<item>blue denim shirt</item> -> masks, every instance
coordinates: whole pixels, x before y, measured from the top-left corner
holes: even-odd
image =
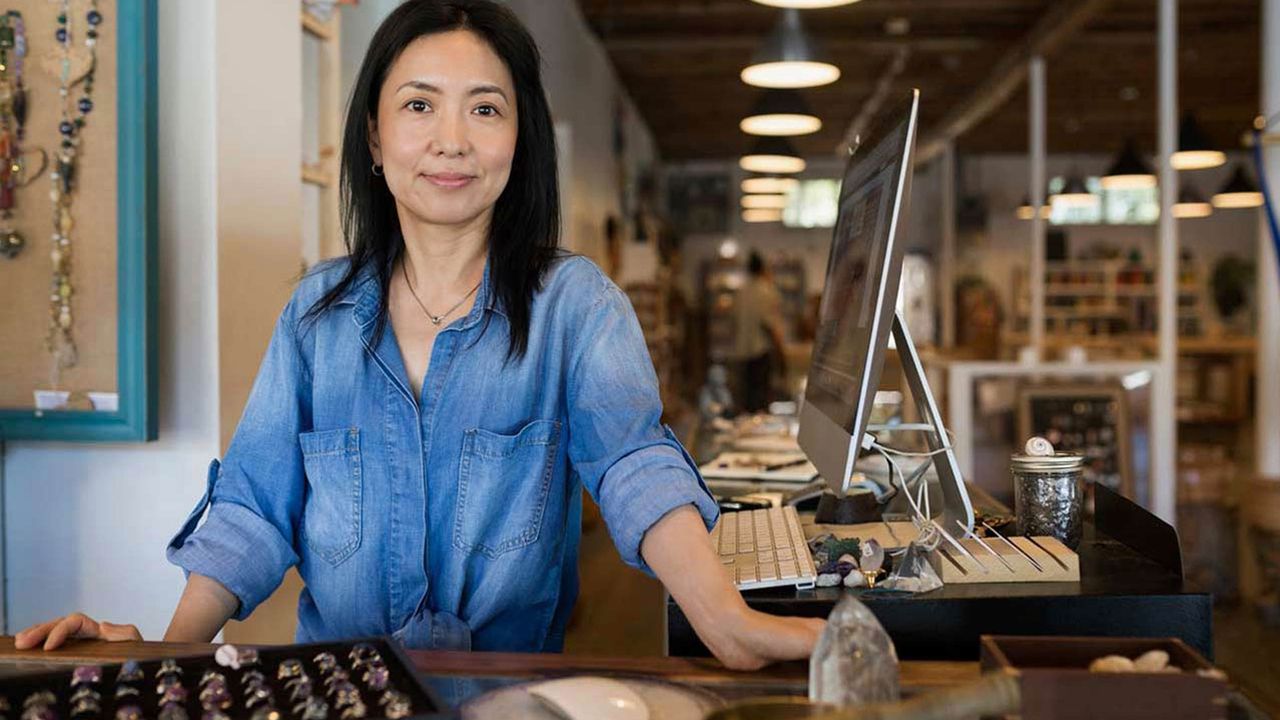
[[[413,398],[391,326],[376,343],[372,333],[382,292],[373,272],[364,273],[339,304],[313,321],[300,321],[310,305],[341,277],[347,261],[329,263],[304,279],[280,317],[239,425],[222,462],[210,467],[207,492],[168,547],[169,561],[220,582],[241,601],[236,619],[244,619],[277,588],[287,568],[296,565],[305,584],[298,606],[298,642],[392,634],[410,647],[518,651],[559,651],[578,588],[577,562],[583,486],[596,499],[623,560],[647,570],[638,548],[646,531],[669,510],[692,503],[710,528],[718,512],[692,461],[661,419],[657,382],[640,327],[627,297],[589,260],[570,255],[554,262],[532,304],[528,353],[508,361],[508,324],[486,272],[472,310],[437,334],[420,398]]]

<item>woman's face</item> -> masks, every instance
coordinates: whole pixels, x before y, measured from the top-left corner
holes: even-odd
[[[514,84],[506,65],[486,43],[470,31],[458,30],[421,37],[407,46],[389,70],[378,97],[377,118],[369,121],[369,142],[375,163],[382,165],[388,187],[396,200],[403,220],[406,212],[418,221],[434,225],[464,225],[482,218],[487,219],[508,181],[517,141],[517,110]]]

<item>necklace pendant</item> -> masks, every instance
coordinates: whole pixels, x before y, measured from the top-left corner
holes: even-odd
[[[439,326],[443,318],[434,316],[428,316],[434,325]]]

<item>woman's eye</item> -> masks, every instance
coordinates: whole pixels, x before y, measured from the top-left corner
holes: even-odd
[[[492,105],[483,105],[476,108],[476,112],[487,117],[497,116],[500,114],[497,108]]]
[[[412,111],[416,113],[426,112],[429,108],[429,104],[422,100],[412,100],[406,106]]]

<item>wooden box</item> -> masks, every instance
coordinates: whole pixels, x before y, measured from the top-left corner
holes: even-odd
[[[1001,671],[1012,673],[1020,679],[1023,720],[1057,720],[1076,719],[1175,720],[1181,718],[1204,720],[1224,720],[1227,716],[1227,684],[1224,679],[1198,676],[1196,670],[1213,668],[1206,660],[1179,640],[1171,638],[1037,637],[982,635],[980,641],[981,665],[984,672]],[[1094,659],[1108,655],[1121,655],[1133,659],[1155,648],[1169,653],[1170,664],[1181,669],[1181,673],[1094,673],[1087,668]]]

